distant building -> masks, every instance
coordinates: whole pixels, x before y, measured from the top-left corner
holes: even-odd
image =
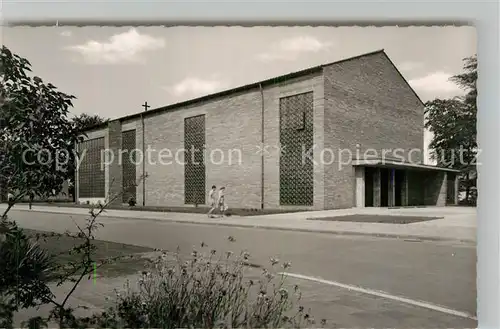
[[[78,171],[77,200],[81,203],[103,202],[106,197],[127,190],[115,203],[122,204],[134,196],[138,205],[155,206],[190,206],[208,204],[207,193],[212,185],[225,186],[227,203],[233,208],[300,209],[328,209],[373,206],[377,207],[456,204],[457,200],[457,186],[456,171],[423,164],[424,105],[385,53],[381,50],[176,104],[120,118],[89,130],[85,141],[78,148],[87,151]],[[102,153],[113,154],[114,161],[104,161]],[[142,176],[145,171],[148,177],[135,187],[134,183]],[[136,150],[132,159],[124,152]]]

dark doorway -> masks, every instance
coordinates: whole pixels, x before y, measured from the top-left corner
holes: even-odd
[[[381,168],[380,171],[380,194],[381,192],[380,199],[380,207],[388,207],[389,205],[389,169],[385,168]]]
[[[365,207],[373,207],[374,205],[374,188],[373,190],[374,182],[374,168],[366,167],[365,170]]]
[[[398,207],[403,206],[402,197],[403,197],[404,179],[405,172],[401,170],[395,170],[394,184],[395,194],[394,206]]]
[[[456,194],[455,187],[455,174],[451,173],[447,173],[447,194],[446,203],[449,205],[451,205],[455,204],[455,192]]]

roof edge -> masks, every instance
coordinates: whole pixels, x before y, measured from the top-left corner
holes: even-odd
[[[320,65],[323,67],[339,64],[348,61],[353,60],[364,57],[371,56],[376,54],[383,53],[387,56],[385,53],[384,47],[380,49],[376,50],[367,53],[363,53],[359,55],[354,56],[339,60],[327,63]]]
[[[301,70],[270,78],[256,82],[225,90],[215,93],[164,106],[144,112],[139,112],[129,115],[109,120],[109,122],[118,120],[123,121],[133,119],[166,111],[177,109],[181,107],[190,105],[239,92],[258,88],[279,83],[286,79],[296,78],[322,71],[324,67],[345,62],[367,56],[370,56],[379,53],[383,53],[387,56],[383,48],[377,50],[323,64],[311,67]],[[103,123],[95,126],[89,127],[86,131],[101,129],[107,126],[107,123]]]
[[[420,97],[413,88],[408,81],[394,63],[385,51],[381,52],[383,53],[389,62],[406,84],[421,104],[421,105],[425,107],[425,104]]]
[[[118,120],[123,121],[141,117],[142,115],[146,116],[171,110],[174,110],[186,106],[192,105],[197,103],[214,99],[224,96],[230,95],[234,93],[260,88],[262,86],[272,85],[289,79],[296,78],[322,71],[323,65],[319,65],[298,71],[293,72],[283,75],[266,79],[248,84],[214,93],[164,106],[147,111],[133,114],[115,119]]]
[[[395,160],[391,159],[373,158],[366,158],[364,159],[353,159],[353,166],[376,166],[391,165],[409,168],[422,169],[427,169],[431,170],[444,171],[459,173],[462,171],[450,168],[443,167],[439,167],[434,165],[412,163],[407,161]]]

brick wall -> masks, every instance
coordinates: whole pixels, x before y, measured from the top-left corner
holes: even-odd
[[[262,159],[258,151],[261,144],[261,128],[262,98],[259,88],[250,90],[184,107],[179,109],[152,115],[145,117],[145,147],[153,150],[150,161],[146,160],[146,205],[155,206],[184,206],[184,133],[184,119],[193,116],[205,114],[206,126],[206,181],[207,191],[213,185],[226,187],[226,201],[230,207],[261,208],[261,181]],[[321,73],[267,86],[263,88],[264,108],[264,134],[266,149],[264,156],[264,208],[279,208],[279,152],[277,148],[279,144],[279,98],[313,90],[314,106],[315,144],[322,146],[323,133],[321,128],[323,117],[323,81]],[[314,197],[314,207],[321,209],[323,205],[323,174],[321,166],[315,166],[314,173],[315,184]],[[142,128],[139,118],[137,124],[137,147],[142,149]],[[170,158],[164,158],[164,164],[159,164],[158,153],[160,149],[165,149],[164,154],[170,153]],[[142,204],[142,183],[137,187],[138,204]],[[138,165],[137,172],[138,179],[142,174],[142,165]],[[177,153],[178,161],[174,160]]]
[[[419,171],[407,170],[406,175],[407,175],[408,193],[408,205],[410,206],[425,205],[425,177],[424,172]]]
[[[407,170],[408,184],[408,205],[413,206],[417,205],[438,206],[446,206],[447,189],[447,172],[427,171],[423,171]]]
[[[424,177],[425,177],[424,183],[425,187],[425,205],[436,206],[446,206],[447,184],[447,176],[446,172],[426,172]]]
[[[137,179],[146,174],[145,184],[146,206],[184,206],[184,118],[204,114],[206,118],[206,180],[207,192],[210,185],[227,186],[226,199],[230,207],[260,208],[263,198],[264,208],[295,208],[291,206],[281,206],[279,200],[279,98],[312,91],[314,106],[314,205],[310,207],[299,207],[318,209],[345,208],[354,206],[355,186],[354,168],[348,164],[351,156],[362,155],[367,148],[378,150],[381,157],[382,149],[404,148],[404,153],[395,154],[406,158],[409,149],[423,149],[423,106],[383,52],[327,66],[320,72],[268,86],[263,88],[264,110],[264,196],[261,191],[262,158],[258,151],[261,144],[262,97],[259,87],[169,111],[146,115],[144,120],[146,156],[145,172],[141,163],[137,165]],[[106,143],[111,147],[117,147],[120,129],[117,124],[106,132]],[[137,148],[141,149],[143,144],[141,118],[136,118],[129,123],[135,125]],[[121,180],[121,168],[108,167],[106,179]],[[140,206],[143,201],[143,183],[137,186],[137,201]],[[164,164],[159,163],[159,152],[163,148]],[[413,160],[418,161],[423,158],[417,154],[413,154]],[[391,152],[386,152],[385,156],[396,156]],[[351,150],[339,154],[340,149]]]
[[[331,65],[324,68],[325,119],[324,124],[325,146],[333,151],[336,156],[335,162],[325,166],[325,208],[348,208],[354,205],[353,193],[354,183],[352,165],[341,165],[348,162],[351,155],[362,157],[367,148],[377,150],[378,156],[382,157],[382,150],[400,148],[405,151],[394,154],[386,151],[385,156],[399,156],[408,159],[408,151],[415,148],[423,151],[423,106],[383,52]],[[420,161],[422,158],[420,154],[414,152],[412,161]],[[345,151],[339,155],[339,149],[351,150]],[[355,146],[360,143],[359,152]]]
[[[299,208],[292,206],[280,206],[279,199],[279,191],[280,187],[279,174],[279,152],[276,147],[279,143],[279,98],[312,91],[313,95],[314,127],[314,145],[317,147],[313,151],[312,157],[317,164],[314,167],[314,203],[313,207],[299,207],[306,209],[323,209],[324,203],[324,182],[323,167],[320,160],[320,154],[315,150],[322,150],[324,141],[323,129],[324,111],[324,90],[323,77],[321,73],[311,75],[287,81],[264,89],[264,134],[265,144],[270,146],[264,160],[265,175],[264,192],[264,207],[273,209],[282,208],[286,209]]]
[[[150,159],[146,159],[146,205],[153,206],[184,206],[184,118],[202,114],[206,114],[206,185],[227,186],[226,199],[229,205],[245,204],[251,207],[258,207],[260,203],[260,158],[255,155],[255,146],[260,142],[260,95],[257,89],[249,92],[237,94],[224,98],[211,100],[204,103],[154,115],[145,118],[145,147],[152,149]],[[138,126],[138,147],[142,147],[142,131]],[[142,203],[142,185],[138,189],[138,196]],[[137,171],[139,177],[142,173],[142,165]],[[164,156],[161,163],[160,156]],[[241,164],[239,160],[241,153]]]
[[[119,120],[115,120],[108,123],[109,145],[109,149],[113,157],[109,163],[108,169],[109,181],[109,199],[113,205],[118,205],[122,204],[122,199],[121,195],[122,189],[122,179],[123,179],[121,162],[119,159],[120,153],[122,146],[122,136],[121,123]]]
[[[150,182],[145,176],[147,172],[144,169],[142,162],[142,157],[141,159],[142,154],[138,154],[138,164],[136,168],[137,184],[136,195],[137,193],[137,205],[143,205],[144,199],[144,187]],[[143,150],[143,129],[141,117],[135,120],[136,138],[136,145],[138,149]]]

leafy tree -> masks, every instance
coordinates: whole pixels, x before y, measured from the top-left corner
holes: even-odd
[[[91,127],[99,125],[108,121],[108,120],[103,118],[98,115],[92,115],[85,113],[75,116],[72,120],[75,126],[77,131],[81,132],[86,130]]]
[[[477,55],[476,55],[463,59],[464,63],[463,67],[464,73],[456,75],[451,78],[451,81],[455,82],[462,88],[467,91],[465,98],[465,102],[476,105],[477,89]]]
[[[63,182],[68,179],[68,164],[75,155],[71,152],[76,141],[76,133],[74,124],[68,117],[69,110],[75,97],[61,92],[51,83],[46,83],[39,77],[30,75],[32,66],[29,61],[11,52],[7,47],[3,46],[0,50],[1,65],[0,78],[0,180],[3,194],[6,188],[14,197],[0,218],[0,306],[1,320],[0,327],[11,326],[11,315],[21,307],[32,306],[51,296],[46,284],[49,279],[52,260],[45,251],[27,237],[15,222],[8,220],[7,215],[12,206],[19,200],[30,195],[44,197],[61,190]]]
[[[54,266],[54,258],[44,249],[38,244],[30,240],[23,231],[15,223],[11,222],[3,221],[0,226],[0,327],[5,328],[11,328],[13,325],[13,314],[21,308],[27,308],[36,306],[52,296],[52,294],[47,284],[51,279]]]
[[[73,148],[77,136],[73,122],[68,118],[69,110],[75,97],[61,92],[51,83],[46,83],[38,76],[30,77],[31,65],[29,61],[11,52],[7,47],[3,46],[0,53],[2,64],[1,86],[2,100],[0,111],[1,130],[0,141],[0,176],[6,184],[6,188],[14,194],[16,201],[30,194],[43,197],[60,192],[63,182],[69,178],[70,171],[68,165],[74,157]]]
[[[477,175],[476,167],[477,145],[477,106],[476,102],[477,96],[477,55],[464,59],[463,72],[449,79],[466,91],[466,95],[462,97],[457,97],[450,99],[437,99],[427,102],[425,111],[427,115],[426,127],[434,134],[433,138],[429,146],[432,151],[431,155],[438,165],[461,170],[459,190],[465,192],[467,202],[476,202],[471,192],[476,185]]]

